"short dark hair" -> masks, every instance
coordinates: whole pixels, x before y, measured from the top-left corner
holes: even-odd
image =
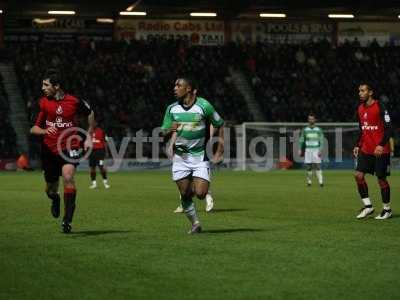
[[[359,86],[366,86],[368,90],[374,92],[374,89],[370,83],[365,82],[361,82]]]
[[[179,79],[181,79],[185,81],[192,89],[192,91],[197,90],[198,88],[197,82],[196,81],[192,76],[187,75],[179,77]]]
[[[58,85],[63,86],[63,82],[62,78],[60,74],[57,70],[51,69],[50,69],[46,71],[43,77],[43,80],[47,80],[48,79],[51,84],[54,85]]]
[[[308,115],[309,118],[310,116],[316,118],[316,115],[312,112],[311,111]]]

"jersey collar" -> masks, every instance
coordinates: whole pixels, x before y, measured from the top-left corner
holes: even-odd
[[[373,102],[369,105],[367,105],[367,101],[365,102],[364,103],[364,107],[370,107],[374,105],[377,101],[378,100],[373,99]]]
[[[183,101],[184,100],[180,100],[179,103],[184,110],[187,111],[191,109],[196,103],[198,99],[196,96],[194,103],[193,101],[192,105],[187,107],[188,106],[184,106]]]
[[[66,96],[66,93],[63,93],[62,96],[63,97],[57,98],[55,96],[49,97],[45,97],[49,100],[58,102],[64,100]]]

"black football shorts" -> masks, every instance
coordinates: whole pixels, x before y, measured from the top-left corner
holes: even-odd
[[[384,154],[378,157],[374,155],[366,154],[360,151],[357,159],[357,163],[356,170],[360,172],[375,175],[380,178],[390,176],[390,154]]]

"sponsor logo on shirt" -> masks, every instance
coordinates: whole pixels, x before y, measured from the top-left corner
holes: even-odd
[[[46,120],[46,126],[50,127],[67,128],[74,126],[72,122],[63,122],[62,118],[61,117],[57,117],[55,121],[56,122],[53,122]]]
[[[373,131],[378,130],[378,126],[376,125],[368,125],[368,123],[366,122],[363,123],[365,124],[361,126],[362,130],[371,131]]]
[[[63,114],[63,110],[61,106],[62,105],[59,105],[56,110],[56,114],[60,115]]]

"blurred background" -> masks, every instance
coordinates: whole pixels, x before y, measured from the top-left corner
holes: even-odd
[[[199,94],[212,102],[226,121],[232,136],[237,136],[243,122],[305,122],[309,112],[315,113],[319,122],[356,122],[355,113],[358,102],[358,84],[368,82],[374,87],[376,97],[387,106],[397,127],[400,110],[399,96],[400,66],[400,4],[396,1],[161,1],[154,0],[131,1],[0,1],[0,169],[14,169],[16,160],[22,155],[35,162],[39,156],[40,142],[27,133],[36,115],[43,73],[50,67],[62,71],[66,91],[88,100],[94,108],[101,127],[112,137],[118,146],[124,137],[134,136],[139,129],[149,136],[153,129],[160,125],[166,106],[174,101],[173,86],[175,78],[181,74],[192,73],[200,84]],[[130,143],[124,157],[135,159],[135,143]],[[151,156],[151,143],[144,146],[144,155]],[[231,154],[236,158],[237,144],[232,141]]]

